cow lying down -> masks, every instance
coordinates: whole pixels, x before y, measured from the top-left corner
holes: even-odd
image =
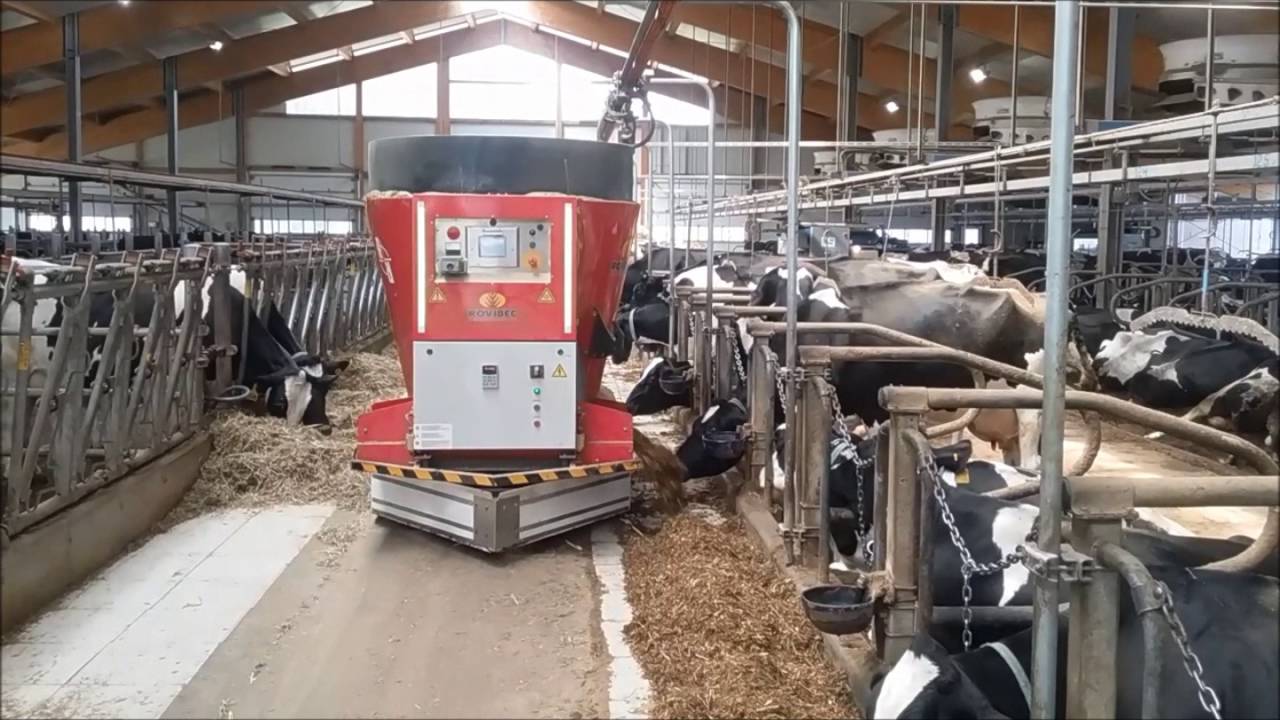
[[[1275,630],[1280,588],[1275,578],[1246,574],[1153,567],[1152,575],[1169,586],[1173,603],[1202,666],[1204,682],[1216,691],[1224,718],[1280,718],[1280,671],[1280,644]],[[917,635],[910,649],[891,667],[875,674],[864,708],[870,718],[896,719],[955,718],[1029,718],[1030,710],[1031,630],[1026,630],[962,654],[950,655],[926,634]],[[1141,628],[1129,592],[1120,591],[1120,621],[1117,639],[1116,718],[1140,718],[1145,660]],[[1211,718],[1198,701],[1196,684],[1190,681],[1175,643],[1167,636],[1160,645],[1161,669],[1154,717],[1162,718]],[[1065,616],[1058,644],[1059,691],[1055,717],[1066,718],[1065,670],[1067,666],[1066,627],[1071,620]]]

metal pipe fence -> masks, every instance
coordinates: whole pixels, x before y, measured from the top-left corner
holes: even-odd
[[[332,241],[297,247],[273,238],[242,244],[188,244],[179,249],[75,255],[52,262],[27,262],[8,256],[0,258],[3,365],[0,369],[0,470],[3,476],[3,531],[11,537],[180,444],[204,427],[206,406],[244,378],[231,378],[232,356],[247,344],[245,334],[231,338],[227,293],[233,273],[243,273],[242,328],[250,311],[265,321],[269,300],[283,313],[294,336],[305,350],[325,357],[380,335],[388,325],[373,245],[367,241]]]

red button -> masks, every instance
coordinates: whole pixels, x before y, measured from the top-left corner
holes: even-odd
[[[446,230],[447,237],[451,240],[456,240],[460,235],[460,229],[456,226],[451,226]]]

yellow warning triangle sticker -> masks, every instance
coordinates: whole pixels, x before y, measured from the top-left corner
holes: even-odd
[[[557,364],[551,376],[553,378],[567,378],[567,374],[565,369],[562,364]]]
[[[428,303],[442,303],[446,302],[446,297],[441,288],[434,286],[429,296]]]
[[[537,301],[539,303],[554,303],[556,298],[549,287],[545,287],[538,296]]]

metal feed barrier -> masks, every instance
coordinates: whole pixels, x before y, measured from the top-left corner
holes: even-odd
[[[1140,607],[1166,609],[1164,617],[1184,653],[1191,652],[1175,626],[1177,610],[1151,592],[1157,586],[1143,567],[1118,547],[1123,520],[1137,507],[1255,506],[1272,508],[1260,537],[1239,555],[1205,567],[1242,571],[1256,566],[1274,550],[1280,530],[1280,490],[1274,479],[1280,468],[1259,448],[1228,434],[1096,393],[1067,391],[1066,408],[1085,409],[1161,431],[1239,457],[1255,468],[1257,476],[1205,477],[1115,478],[1069,476],[1066,480],[1072,518],[1061,561],[1029,539],[1014,559],[997,559],[996,565],[1022,562],[1039,582],[1060,581],[1069,589],[1072,615],[1068,640],[1067,691],[1069,717],[1115,717],[1120,577],[1125,580]],[[997,408],[1040,408],[1043,394],[1033,390],[946,390],[919,388],[886,388],[881,395],[882,405],[891,412],[888,449],[883,451],[875,482],[876,543],[884,551],[876,553],[875,570],[892,579],[890,594],[876,614],[877,651],[891,663],[909,648],[913,635],[930,627],[934,610],[930,605],[928,564],[918,560],[932,556],[932,513],[940,511],[937,474],[919,470],[929,467],[927,443],[918,429],[923,413],[930,410],[972,407]],[[1165,640],[1158,616],[1148,612],[1143,621],[1145,662],[1143,715],[1151,718],[1159,692],[1159,646]],[[1200,693],[1206,709],[1218,703],[1211,693]],[[979,566],[962,551],[971,572]],[[1056,608],[1037,608],[1038,612],[1053,612]],[[806,412],[821,413],[811,406]]]
[[[1072,517],[1060,561],[1030,539],[1014,558],[975,560],[963,550],[970,572],[1022,562],[1036,578],[1053,578],[1068,588],[1074,618],[1068,640],[1068,714],[1083,717],[1113,717],[1116,709],[1116,646],[1121,578],[1140,607],[1159,607],[1163,611],[1142,616],[1145,667],[1143,709],[1148,717],[1160,692],[1158,658],[1166,621],[1181,651],[1193,652],[1177,630],[1176,610],[1152,589],[1157,588],[1149,573],[1117,545],[1123,521],[1138,507],[1255,506],[1272,508],[1260,537],[1241,554],[1206,567],[1235,570],[1253,567],[1273,551],[1280,536],[1280,490],[1274,480],[1280,469],[1261,449],[1226,433],[1096,393],[1067,391],[1066,408],[1084,413],[1088,427],[1085,450],[1065,475]],[[932,556],[932,519],[939,511],[939,480],[928,446],[928,438],[963,428],[981,408],[1040,408],[1043,378],[1033,373],[876,326],[859,323],[797,323],[798,338],[837,333],[872,335],[894,347],[836,347],[801,345],[798,413],[788,419],[789,438],[798,438],[782,490],[782,531],[787,559],[814,566],[825,583],[830,557],[827,489],[831,432],[843,429],[834,389],[828,381],[832,362],[861,361],[948,362],[968,367],[976,376],[1000,377],[1025,388],[1004,390],[969,389],[886,388],[880,402],[890,413],[886,442],[880,443],[874,489],[874,571],[889,579],[887,594],[876,603],[874,630],[879,657],[893,662],[909,647],[914,634],[938,620],[968,624],[1027,624],[1032,608],[933,608],[927,563],[918,560]],[[746,328],[754,341],[747,370],[736,355],[737,318],[780,316],[783,310],[724,303],[711,306],[719,331],[691,335],[696,357],[709,355],[714,371],[702,380],[717,398],[746,388],[750,415],[746,464],[749,479],[759,477],[766,497],[771,487],[775,390],[788,386],[768,342],[785,324],[752,320]],[[1230,484],[1217,477],[1133,478],[1084,477],[1101,444],[1101,415],[1154,429],[1240,458],[1255,468],[1257,476],[1230,477]],[[927,411],[966,409],[962,418],[931,428],[922,426]],[[1037,493],[1040,483],[1034,482],[990,494],[1011,499]],[[686,302],[683,313],[697,319],[697,299]],[[1203,705],[1217,706],[1212,692],[1200,691]]]
[[[3,475],[3,536],[16,535],[182,443],[204,426],[207,401],[237,401],[249,394],[233,387],[244,380],[232,377],[232,356],[246,340],[230,337],[230,325],[215,318],[228,312],[226,293],[232,268],[245,271],[245,316],[252,310],[263,319],[268,298],[277,304],[298,340],[310,351],[327,355],[358,345],[385,331],[386,321],[374,249],[368,241],[318,243],[303,247],[270,240],[234,246],[226,244],[190,244],[178,249],[71,256],[50,267],[28,268],[9,257],[0,258],[0,311],[18,322],[1,330],[7,365],[0,373],[0,465]],[[206,348],[202,288],[208,279],[216,336]],[[154,297],[148,327],[135,327],[135,316]],[[182,293],[185,309],[179,317],[174,307],[175,293]],[[206,383],[205,367],[213,361],[216,380]],[[59,327],[47,327],[55,312],[60,315]]]

